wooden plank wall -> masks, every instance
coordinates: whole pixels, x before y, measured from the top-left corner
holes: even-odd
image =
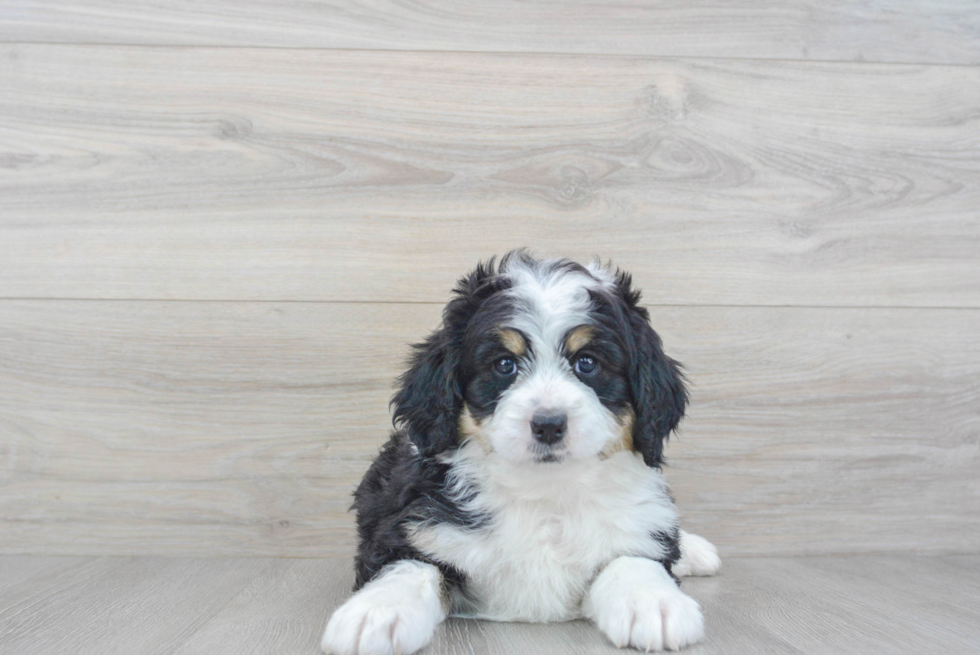
[[[435,326],[453,280],[478,260],[520,246],[582,259],[597,254],[633,271],[669,352],[687,365],[694,402],[666,469],[689,528],[717,541],[724,554],[809,554],[913,550],[967,552],[980,546],[980,10],[966,2],[900,3],[886,11],[867,2],[381,3],[256,2],[138,3],[0,0],[0,553],[325,556],[350,554],[354,540],[348,495],[389,428],[387,401],[409,344]]]

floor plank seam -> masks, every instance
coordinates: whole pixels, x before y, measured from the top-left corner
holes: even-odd
[[[457,56],[464,55],[532,57],[584,57],[686,61],[709,61],[756,62],[798,64],[860,66],[869,65],[878,66],[972,68],[980,67],[980,61],[960,63],[942,62],[915,62],[861,59],[813,59],[713,56],[630,53],[608,53],[549,51],[465,50],[441,50],[291,46],[240,44],[231,45],[221,44],[141,43],[107,43],[91,42],[0,40],[1,45],[22,45],[84,47],[185,49],[229,49],[371,53],[438,55]]]

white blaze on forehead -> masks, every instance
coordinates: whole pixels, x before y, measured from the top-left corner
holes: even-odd
[[[603,264],[597,260],[592,262],[586,267],[590,274],[608,288],[611,289],[616,286],[616,276],[611,267],[611,262],[608,266]]]
[[[514,282],[507,293],[518,300],[518,306],[510,324],[529,337],[536,359],[559,352],[565,334],[573,328],[589,322],[590,290],[599,291],[603,284],[587,272],[560,265],[561,260],[546,260],[540,263],[530,264],[520,261],[511,262],[504,273]]]

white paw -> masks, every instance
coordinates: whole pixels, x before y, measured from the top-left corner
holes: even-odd
[[[369,583],[335,611],[328,623],[321,642],[321,650],[332,655],[408,655],[420,649],[430,641],[436,627],[445,617],[439,593],[441,581],[438,570],[430,565],[414,562],[399,562],[391,571]]]
[[[611,607],[609,611],[601,612],[597,618],[597,625],[615,645],[622,648],[627,646],[646,651],[677,650],[702,639],[704,635],[702,614],[697,602],[679,591],[674,594],[663,594],[653,591],[649,592],[638,590],[621,600],[618,607]]]
[[[721,560],[714,545],[702,537],[680,530],[680,545],[681,559],[672,566],[672,572],[676,577],[695,576],[710,576],[716,574],[721,566]]]
[[[702,612],[697,602],[680,591],[660,564],[639,558],[623,558],[616,560],[598,577],[587,597],[582,610],[615,645],[622,648],[628,646],[645,651],[678,650],[703,638],[704,632]]]

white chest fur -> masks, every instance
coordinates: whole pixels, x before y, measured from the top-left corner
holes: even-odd
[[[662,546],[650,535],[675,528],[678,519],[662,477],[633,452],[619,452],[604,460],[538,465],[517,469],[511,464],[496,462],[473,449],[463,448],[451,459],[459,482],[472,484],[479,490],[474,499],[466,503],[469,510],[485,512],[490,518],[488,526],[474,530],[446,524],[417,525],[410,536],[415,547],[435,559],[453,565],[466,574],[468,591],[477,599],[477,610],[467,615],[497,620],[552,621],[579,618],[581,601],[590,582],[604,565],[617,556],[634,555],[658,558],[664,556]]]

